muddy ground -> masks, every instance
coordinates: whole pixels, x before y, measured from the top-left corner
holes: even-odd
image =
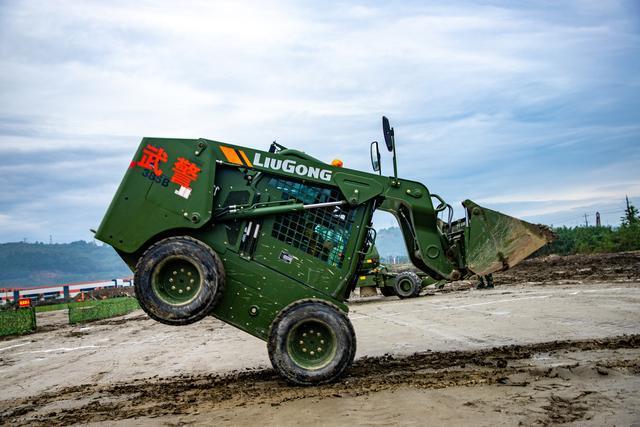
[[[423,424],[426,417],[434,423],[470,423],[483,425],[508,424],[544,425],[580,421],[596,425],[632,423],[639,420],[640,392],[638,388],[640,335],[597,340],[563,341],[462,352],[426,353],[400,358],[389,356],[359,359],[346,378],[336,384],[310,388],[288,386],[270,369],[218,375],[186,375],[163,379],[148,379],[105,385],[85,385],[65,388],[36,396],[11,401],[11,407],[4,408],[2,421],[12,424],[44,425],[125,421],[151,425],[161,421],[167,424],[321,424],[387,424],[397,422],[404,424]]]
[[[0,424],[17,425],[112,424],[125,425],[250,425],[389,425],[442,425],[640,425],[640,255],[636,253],[608,256],[533,260],[496,277],[497,288],[487,291],[451,284],[446,292],[429,291],[424,297],[409,300],[375,297],[352,302],[350,315],[358,337],[357,359],[349,374],[333,385],[308,388],[288,386],[270,369],[264,343],[212,318],[188,327],[175,328],[155,323],[139,311],[124,317],[73,327],[64,324],[64,312],[42,313],[42,332],[0,341]]]

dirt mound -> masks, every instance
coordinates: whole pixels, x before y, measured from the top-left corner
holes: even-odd
[[[270,369],[251,370],[223,375],[186,375],[164,379],[152,378],[103,386],[91,385],[74,386],[32,397],[2,402],[0,409],[0,424],[31,425],[56,425],[111,421],[141,417],[152,417],[180,415],[196,415],[200,412],[226,408],[231,411],[250,405],[278,406],[295,400],[353,397],[402,388],[421,389],[440,389],[449,387],[498,385],[525,386],[541,377],[554,378],[563,375],[562,367],[541,369],[531,363],[535,355],[575,351],[602,351],[640,348],[640,335],[593,340],[549,342],[529,345],[515,345],[475,351],[430,352],[404,357],[383,356],[362,358],[355,363],[349,374],[338,383],[317,387],[294,387],[287,384]],[[542,423],[580,420],[586,412],[584,395],[572,398],[551,396]],[[640,362],[637,358],[619,358],[609,362],[607,366],[585,365],[582,373],[568,368],[569,375],[607,375],[601,369],[620,369],[638,373]]]
[[[494,274],[494,283],[499,284],[530,282],[546,282],[568,280],[595,281],[631,281],[640,279],[640,251],[631,252],[596,254],[587,254],[564,256],[552,255],[525,260],[512,269]]]
[[[95,289],[91,291],[84,293],[84,298],[98,300],[119,297],[135,297],[135,291],[133,285],[128,287],[121,287],[105,288]]]

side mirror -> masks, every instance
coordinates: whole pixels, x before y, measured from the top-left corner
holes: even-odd
[[[388,151],[393,151],[394,145],[394,130],[390,125],[388,118],[385,116],[382,117],[383,132],[385,140],[385,141]]]
[[[372,167],[374,171],[381,173],[380,160],[380,155],[377,141],[373,141],[370,146],[371,162]]]

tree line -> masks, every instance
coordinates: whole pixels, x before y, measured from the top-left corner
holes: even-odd
[[[640,250],[640,217],[636,208],[627,200],[627,204],[619,227],[604,226],[596,227],[564,227],[552,228],[557,237],[554,242],[540,249],[534,256],[553,254],[566,255],[588,253],[616,252]]]

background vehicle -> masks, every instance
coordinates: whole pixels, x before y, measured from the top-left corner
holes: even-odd
[[[360,289],[360,296],[368,296],[377,295],[378,288],[383,296],[397,296],[402,299],[416,297],[420,295],[420,291],[425,287],[434,284],[438,286],[444,286],[445,280],[438,281],[423,273],[416,273],[412,271],[396,272],[389,271],[388,267],[380,262],[380,256],[375,246],[372,244],[370,249],[367,253],[361,269],[358,273],[358,278],[356,287]]]

